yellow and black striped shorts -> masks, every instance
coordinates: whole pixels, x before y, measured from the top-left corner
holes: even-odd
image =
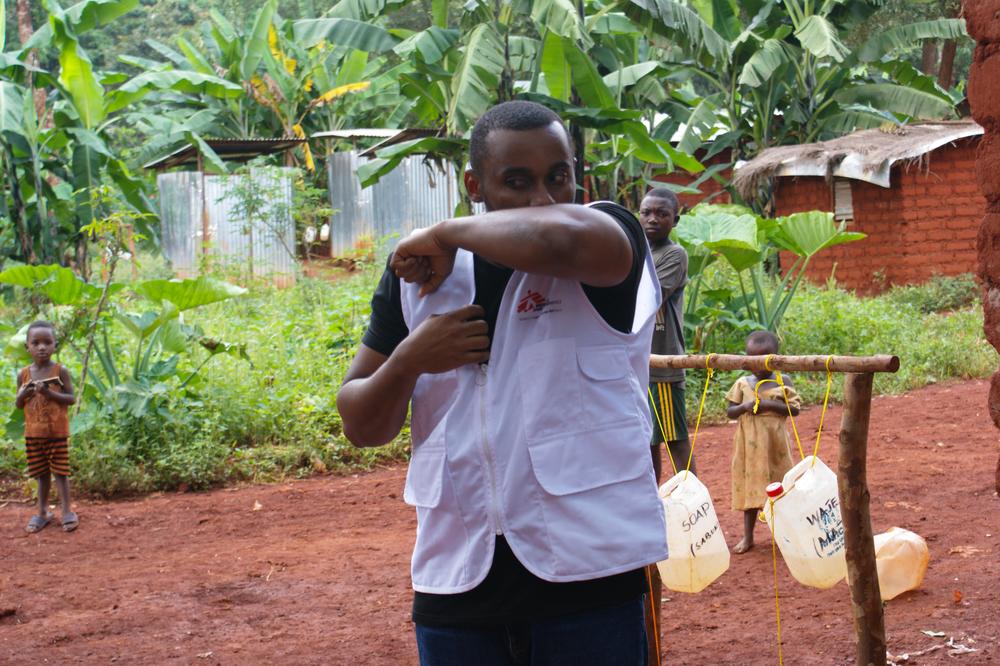
[[[653,432],[651,445],[656,445],[662,442],[672,442],[688,439],[688,431],[686,422],[684,381],[672,383],[660,383],[650,382],[649,387],[650,407],[653,420]]]
[[[70,476],[68,438],[55,439],[51,438],[25,438],[29,478],[35,478],[50,473],[55,475],[64,476]]]

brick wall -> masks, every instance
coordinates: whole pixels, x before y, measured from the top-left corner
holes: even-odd
[[[949,275],[969,272],[976,263],[976,236],[986,205],[975,180],[975,157],[978,138],[959,141],[929,153],[922,164],[894,167],[889,189],[851,179],[854,219],[847,229],[867,233],[867,239],[826,249],[811,261],[807,274],[808,279],[818,282],[826,281],[834,270],[838,284],[863,293],[878,292],[893,284],[921,283],[936,274]],[[829,184],[821,177],[778,178],[776,198],[778,216],[808,210],[832,211],[832,194]],[[782,267],[790,267],[795,257],[782,252]]]

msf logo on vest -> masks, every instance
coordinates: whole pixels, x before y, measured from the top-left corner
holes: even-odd
[[[550,301],[541,293],[528,288],[526,293],[519,301],[516,309],[520,320],[527,320],[536,319],[543,315],[561,311],[561,300]]]

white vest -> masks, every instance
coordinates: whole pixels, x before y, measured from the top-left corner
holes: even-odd
[[[440,374],[424,374],[419,378],[412,397],[411,430],[413,449],[403,500],[416,507],[418,524],[411,569],[415,591],[444,594],[471,590],[485,578],[492,564],[495,535],[504,534],[516,558],[534,575],[551,582],[590,580],[635,569],[666,558],[665,524],[649,451],[651,423],[646,397],[651,334],[661,295],[648,250],[631,334],[617,331],[605,322],[576,281],[514,271],[503,294],[488,366],[471,364]],[[435,293],[419,298],[416,285],[402,284],[402,310],[411,332],[429,315],[449,312],[474,301],[473,254],[459,249],[453,272]]]

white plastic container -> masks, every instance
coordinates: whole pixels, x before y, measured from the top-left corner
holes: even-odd
[[[893,526],[886,532],[874,536],[874,543],[880,591],[882,600],[890,600],[904,592],[918,588],[922,584],[929,560],[929,550],[925,540],[913,532]]]
[[[661,486],[658,491],[666,513],[666,528],[669,554],[668,559],[657,563],[662,582],[670,590],[691,593],[700,592],[729,568],[730,554],[708,490],[704,484],[692,473],[680,472]]]
[[[766,520],[792,576],[802,584],[822,589],[830,588],[847,576],[844,533],[840,509],[836,475],[821,460],[808,456],[786,473],[781,483],[772,483],[767,487],[768,503],[763,510]],[[773,522],[770,505],[773,498]]]

